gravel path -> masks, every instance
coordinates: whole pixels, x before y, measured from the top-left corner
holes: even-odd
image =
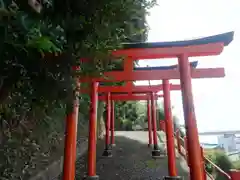
[[[167,157],[164,157],[160,159],[154,160],[151,157],[151,148],[147,148],[148,139],[147,132],[133,132],[116,132],[116,146],[113,150],[113,158],[102,158],[101,155],[103,151],[104,147],[103,142],[98,143],[97,164],[97,174],[100,180],[153,180],[160,179],[168,174]],[[86,157],[81,157],[77,162],[77,175],[76,180],[82,180],[86,175]],[[187,180],[187,173],[182,168],[180,164],[180,159],[177,159],[178,163],[178,167],[179,175],[186,177],[183,179]]]

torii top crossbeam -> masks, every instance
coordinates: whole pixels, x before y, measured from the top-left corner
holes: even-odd
[[[226,46],[233,40],[233,36],[234,32],[227,32],[229,33],[225,33],[217,35],[191,40],[182,41],[168,42],[145,43],[133,43],[123,44],[123,49],[117,50],[112,52],[112,55],[117,56],[132,57],[132,60],[143,59],[168,58],[177,57],[181,54],[185,54],[184,53],[188,54],[188,57],[201,56],[219,55],[223,50],[224,46]]]
[[[202,56],[217,55],[221,53],[224,47],[228,45],[233,39],[233,32],[229,32],[227,33],[221,34],[193,40],[187,41],[168,42],[154,43],[137,43],[125,44],[123,49],[118,50],[111,52],[115,56],[122,56],[127,57],[124,62],[125,66],[127,63],[127,61],[131,61],[137,60],[142,58],[145,59],[151,58],[149,59],[168,57],[177,57],[182,54],[187,54],[188,57],[195,56]],[[145,70],[141,69],[139,70],[135,70],[130,68],[129,67],[130,71],[115,71],[103,73],[106,78],[98,77],[95,78],[91,77],[84,77],[80,78],[80,82],[87,82],[94,81],[105,82],[128,81],[150,80],[171,79],[180,79],[180,75],[178,69],[164,69],[166,70],[159,69]],[[209,69],[191,69],[191,78],[209,78],[224,77],[225,75],[224,68],[213,68]]]

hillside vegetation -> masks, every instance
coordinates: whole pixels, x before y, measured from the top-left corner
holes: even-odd
[[[240,162],[239,160],[234,162],[231,161],[223,149],[216,149],[214,150],[206,150],[205,153],[206,157],[212,161],[215,164],[223,170],[224,172],[229,173],[230,170],[233,169],[240,169]],[[217,180],[229,180],[218,171],[209,163],[206,164],[206,169],[208,173],[212,174],[216,179]]]
[[[121,46],[121,42],[131,42],[144,41],[147,36],[147,26],[145,18],[148,9],[154,5],[155,1],[141,0],[104,0],[100,1],[90,0],[79,1],[75,0],[54,0],[34,1],[0,0],[0,55],[1,59],[0,66],[0,179],[27,179],[55,159],[59,158],[63,151],[65,113],[72,110],[73,91],[75,87],[75,78],[83,75],[98,76],[103,72],[121,66],[120,61],[113,61],[108,52]],[[89,96],[80,93],[80,109],[78,131],[79,136],[86,136],[89,113]],[[98,113],[98,119],[103,120],[102,116],[104,104],[99,102]],[[79,61],[80,58],[88,58],[89,62],[84,64]],[[78,72],[72,70],[74,66],[80,66]],[[121,105],[117,106],[121,109]]]

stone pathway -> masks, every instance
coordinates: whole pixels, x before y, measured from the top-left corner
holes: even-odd
[[[103,158],[101,155],[103,151],[104,147],[103,142],[98,143],[97,164],[97,174],[100,180],[152,180],[161,179],[168,174],[167,156],[160,159],[155,160],[151,158],[151,148],[147,147],[148,140],[148,136],[147,132],[142,131],[136,132],[127,131],[129,132],[116,132],[116,147],[113,148],[113,158]],[[77,162],[77,169],[76,180],[82,180],[86,175],[86,166],[87,158],[82,156]],[[184,177],[185,180],[187,180],[188,174],[184,169],[180,163],[181,159],[177,159],[177,166],[179,175]]]

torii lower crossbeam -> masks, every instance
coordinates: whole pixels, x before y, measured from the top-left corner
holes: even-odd
[[[145,100],[149,100],[150,96],[148,95],[131,95],[133,94],[129,95],[117,94],[117,95],[115,94],[113,95],[111,95],[111,100],[118,101],[136,101]],[[98,100],[102,101],[106,101],[106,99],[107,101],[106,96],[102,95],[100,95],[98,99]],[[155,95],[154,98],[156,100],[161,97],[163,97],[163,95]]]
[[[125,86],[99,86],[98,91],[100,93],[110,92],[113,93],[141,93],[156,92],[164,90],[162,85],[152,85],[150,86],[129,86],[131,87]],[[181,86],[177,84],[170,84],[170,90],[181,90]],[[86,88],[84,90],[83,88],[79,91],[82,93],[86,93],[90,92],[90,90]]]
[[[178,70],[155,70],[151,71],[143,70],[138,70],[140,71],[126,72],[116,72],[118,71],[112,72],[107,72],[103,74],[108,78],[98,77],[100,78],[95,78],[89,77],[81,78],[80,81],[85,82],[95,81],[104,82],[123,81],[134,81],[151,80],[170,79],[180,79],[180,75]],[[191,69],[191,78],[215,78],[224,77],[225,73],[224,68],[209,68],[207,69]]]

